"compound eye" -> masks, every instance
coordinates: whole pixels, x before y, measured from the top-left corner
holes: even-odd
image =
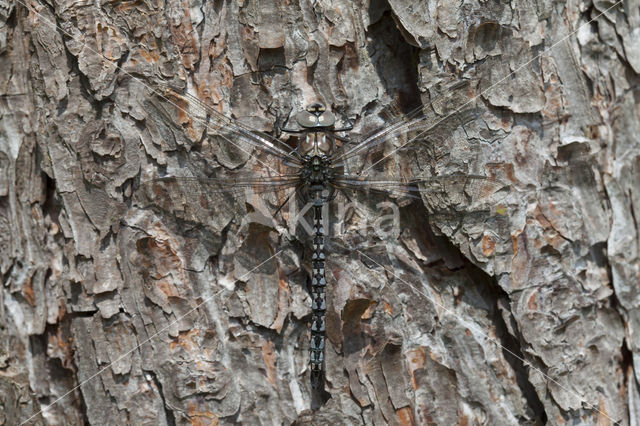
[[[307,111],[300,111],[296,116],[296,120],[299,125],[304,128],[308,128],[316,126],[318,123],[318,118],[313,114]]]
[[[325,127],[329,127],[334,125],[335,123],[335,116],[332,112],[328,111],[326,111],[318,118],[318,122],[320,126]]]

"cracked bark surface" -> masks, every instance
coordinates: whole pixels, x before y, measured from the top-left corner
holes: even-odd
[[[293,424],[592,424],[637,424],[640,340],[634,327],[640,323],[639,256],[640,116],[638,82],[640,67],[640,6],[637,1],[436,1],[413,2],[406,0],[232,2],[46,3],[0,0],[0,269],[2,280],[0,312],[0,422],[54,424]],[[385,124],[376,114],[394,102],[403,107],[418,99],[446,124],[434,150],[423,152],[417,161],[440,172],[462,171],[495,175],[507,185],[499,211],[489,216],[468,216],[453,225],[448,217],[427,214],[441,202],[430,198],[399,209],[401,233],[383,242],[355,226],[379,215],[374,202],[362,201],[370,210],[339,225],[345,230],[328,251],[327,402],[314,395],[309,386],[308,348],[310,241],[285,212],[275,223],[260,217],[256,199],[236,208],[210,202],[207,214],[189,192],[173,194],[177,208],[171,215],[134,197],[139,182],[166,172],[183,175],[220,168],[252,168],[256,163],[218,138],[203,138],[203,128],[148,91],[169,81],[229,116],[264,132],[274,132],[275,115],[287,117],[319,98],[344,117],[355,117],[356,130],[365,131]],[[464,80],[470,83],[464,94],[478,117],[462,126],[446,117],[459,102],[447,89]]]

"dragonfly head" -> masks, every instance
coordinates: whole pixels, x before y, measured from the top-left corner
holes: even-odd
[[[306,129],[323,128],[327,128],[332,127],[335,123],[335,116],[331,111],[327,111],[324,105],[316,102],[309,105],[305,111],[299,112],[296,116],[296,121],[301,127]]]

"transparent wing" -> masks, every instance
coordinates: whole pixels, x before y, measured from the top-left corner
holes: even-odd
[[[225,116],[193,95],[186,93],[180,93],[172,88],[165,87],[155,90],[155,99],[154,106],[159,110],[165,119],[172,122],[193,140],[198,141],[203,137],[215,145],[210,148],[212,152],[224,165],[225,157],[239,157],[243,163],[252,157],[256,157],[262,168],[278,171],[284,166],[295,167],[300,165],[300,160],[294,149],[282,141]],[[234,163],[227,158],[232,167],[237,167],[239,162]]]
[[[467,82],[459,82],[444,90],[445,94],[405,115],[389,120],[382,116],[385,125],[373,132],[344,145],[336,151],[333,157],[333,163],[349,172],[365,176],[370,170],[382,170],[402,156],[414,159],[426,158],[437,159],[446,154],[447,140],[454,136],[457,130],[474,121],[479,116],[475,104],[475,97]]]
[[[475,210],[493,211],[499,214],[506,214],[500,209],[506,209],[499,202],[504,199],[508,188],[506,184],[494,178],[478,175],[453,174],[447,175],[428,177],[409,180],[379,179],[364,177],[356,175],[345,175],[335,178],[332,182],[334,186],[349,195],[354,195],[372,193],[400,201],[404,199],[422,199],[431,212],[455,214],[459,212],[463,215]]]
[[[238,174],[234,177],[215,178],[181,177],[166,177],[154,179],[141,184],[134,194],[134,199],[139,207],[157,209],[183,220],[207,224],[213,222],[223,226],[231,217],[247,213],[246,204],[260,204],[264,206],[274,214],[278,209],[299,186],[298,176],[256,177],[249,174]]]
[[[504,237],[509,235],[511,211],[510,210],[508,186],[495,178],[476,175],[453,174],[409,180],[375,179],[349,175],[336,179],[336,185],[349,199],[349,206],[356,206],[352,213],[356,219],[346,217],[342,228],[346,230],[366,229],[379,239],[395,241],[404,230],[399,218],[403,215],[398,208],[412,202],[420,203],[428,212],[428,223],[458,244],[466,255],[485,261],[496,253],[504,253],[508,248],[509,240]],[[410,215],[416,226],[427,225],[416,218],[422,217],[415,208],[405,210],[405,215]],[[367,233],[359,233],[360,237]]]

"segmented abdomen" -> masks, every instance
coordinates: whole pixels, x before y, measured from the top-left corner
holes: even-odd
[[[312,386],[317,388],[323,384],[324,364],[325,332],[325,318],[326,308],[325,289],[326,285],[325,270],[324,239],[324,230],[322,224],[322,206],[314,206],[314,237],[312,261],[313,266],[311,287],[312,295],[312,320],[310,346],[311,382]]]

